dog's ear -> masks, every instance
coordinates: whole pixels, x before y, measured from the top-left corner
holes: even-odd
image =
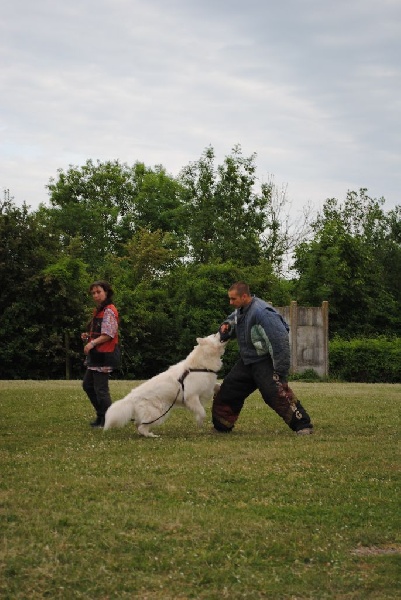
[[[200,345],[204,345],[206,342],[207,338],[196,338],[197,343]]]

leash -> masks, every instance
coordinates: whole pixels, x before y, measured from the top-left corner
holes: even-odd
[[[182,389],[183,397],[183,403],[185,404],[184,381],[188,375],[192,372],[204,372],[213,373],[217,375],[218,371],[216,371],[209,369],[204,368],[202,369],[188,369],[184,371],[180,378],[177,379]],[[163,417],[172,409],[176,402],[180,393],[180,389],[179,389],[176,396],[174,400],[167,410],[161,415],[155,419],[149,422],[143,422],[142,425],[149,425],[154,423]]]
[[[149,422],[144,422],[141,424],[145,425],[149,425],[156,422],[158,420],[165,416],[173,407],[175,404],[178,398],[180,391],[180,389],[179,389],[175,398],[173,402],[167,410],[161,415],[155,419]]]

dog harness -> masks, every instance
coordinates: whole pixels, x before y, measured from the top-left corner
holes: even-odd
[[[183,403],[185,404],[184,381],[188,375],[192,372],[204,372],[213,373],[217,375],[218,371],[213,370],[204,368],[198,369],[186,369],[183,373],[178,379],[178,381],[182,389],[183,397]],[[151,421],[141,424],[145,425],[149,425],[157,421],[168,413],[172,409],[176,402],[178,398],[180,390],[178,390],[177,394],[174,400],[167,410],[161,415],[155,419]]]
[[[178,380],[181,386],[183,395],[183,402],[185,405],[185,398],[184,381],[188,375],[192,372],[202,372],[213,373],[217,375],[218,371],[213,370],[211,369],[201,368],[197,369],[195,368],[193,369],[186,369]]]
[[[182,388],[183,394],[184,392],[184,381],[188,375],[192,372],[206,372],[213,373],[217,375],[218,372],[211,369],[201,368],[203,369],[198,369],[194,368],[196,369],[186,369],[178,380]]]

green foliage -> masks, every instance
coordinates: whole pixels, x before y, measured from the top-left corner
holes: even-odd
[[[181,233],[182,225],[179,218],[180,213],[179,186],[178,182],[168,175],[162,167],[157,167],[153,170],[140,163],[136,163],[133,167],[115,161],[99,162],[88,160],[83,167],[71,167],[65,172],[59,169],[58,180],[51,179],[48,186],[52,208],[48,212],[58,228],[62,245],[69,245],[73,239],[80,239],[82,246],[82,259],[90,265],[94,274],[101,268],[108,254],[120,256],[123,245],[131,239],[133,234],[143,228],[153,231],[159,229],[179,237]]]
[[[381,337],[373,338],[355,338],[351,340],[346,340],[336,337],[329,343],[329,370],[331,378],[352,382],[380,383],[384,382],[391,383],[401,383],[401,338],[389,338]]]
[[[235,262],[241,265],[257,265],[263,256],[261,238],[268,226],[266,209],[271,201],[271,189],[265,186],[261,194],[255,194],[254,187],[256,182],[255,169],[255,155],[243,158],[240,146],[235,146],[230,155],[225,158],[224,163],[216,168],[214,164],[215,157],[213,148],[207,148],[200,160],[187,166],[182,170],[180,178],[183,187],[184,201],[187,208],[186,217],[191,258],[196,262],[206,263],[211,262]]]
[[[307,369],[301,373],[296,373],[291,375],[290,377],[291,381],[302,381],[315,382],[322,381],[322,379],[317,372],[313,369]]]
[[[133,171],[133,177],[135,184],[135,193],[133,201],[133,209],[129,215],[135,233],[141,229],[156,231],[168,232],[183,243],[185,225],[184,220],[184,212],[185,208],[181,200],[182,188],[179,182],[167,173],[162,166],[157,166],[153,169],[147,167],[142,163],[135,163]]]
[[[14,300],[5,310],[0,321],[2,333],[9,342],[0,349],[2,378],[20,378],[22,374],[32,379],[70,377],[80,377],[82,365],[82,344],[79,333],[84,330],[83,323],[88,321],[87,300],[88,279],[85,266],[80,259],[61,257],[58,262],[51,264],[29,280],[29,293]]]
[[[58,376],[52,367],[56,363],[47,361],[56,352],[63,353],[63,363],[65,360],[63,342],[57,343],[53,336],[50,314],[54,296],[47,297],[48,290],[44,291],[40,283],[41,273],[54,258],[58,251],[58,242],[51,225],[47,220],[43,220],[41,211],[30,213],[26,204],[21,208],[16,207],[12,200],[7,195],[0,207],[0,279],[2,283],[0,287],[0,336],[6,342],[0,345],[0,373],[2,378],[17,378],[23,375],[38,379],[45,374]],[[42,352],[45,345],[46,351]]]
[[[196,338],[208,335],[217,331],[220,324],[232,310],[228,301],[227,292],[230,285],[236,280],[246,279],[255,291],[268,293],[268,298],[278,305],[287,294],[280,289],[280,283],[271,272],[271,266],[267,265],[250,268],[240,267],[232,263],[202,264],[192,264],[184,265],[179,263],[157,276],[130,279],[136,269],[121,269],[117,287],[116,301],[120,310],[123,353],[123,377],[147,378],[184,358],[196,343]],[[227,348],[224,373],[237,358],[238,350],[235,343]],[[123,274],[127,276],[127,281],[122,278]]]
[[[91,319],[92,307],[88,308],[89,300],[88,291],[90,281],[87,266],[81,259],[68,256],[61,256],[57,262],[53,263],[44,269],[39,279],[39,297],[52,298],[51,303],[46,303],[43,318],[43,332],[47,333],[38,348],[49,365],[65,365],[66,377],[80,376],[82,364],[82,349],[81,332],[88,329],[83,325]],[[51,337],[58,342],[49,346],[46,340]],[[53,377],[62,369],[53,370]]]
[[[227,296],[227,291],[232,282],[240,278],[244,270],[231,263],[219,264],[195,264],[181,267],[173,272],[168,283],[169,296],[172,308],[171,312],[177,337],[175,343],[176,351],[180,359],[184,358],[196,343],[196,337],[206,336],[217,331],[220,324],[231,311]],[[225,365],[229,365],[236,357],[236,345],[227,351]]]
[[[151,168],[138,161],[132,166],[113,161],[87,161],[85,165],[58,171],[58,176],[49,182],[51,208],[42,207],[31,213],[26,205],[17,209],[6,191],[0,209],[0,335],[8,342],[0,348],[0,378],[58,378],[82,374],[82,347],[80,336],[92,310],[86,287],[92,279],[106,278],[114,285],[116,304],[120,311],[123,370],[120,376],[146,378],[182,359],[194,345],[196,337],[211,333],[231,310],[227,301],[227,289],[235,280],[247,280],[253,293],[277,306],[287,306],[294,298],[299,305],[316,306],[328,300],[330,337],[339,335],[348,340],[356,336],[401,335],[401,207],[385,213],[382,200],[370,199],[365,189],[348,193],[344,204],[329,198],[312,224],[312,238],[303,237],[295,251],[294,264],[297,274],[291,281],[280,275],[290,242],[286,224],[279,222],[284,201],[272,183],[263,183],[257,193],[255,154],[245,158],[239,145],[217,166],[213,149],[207,147],[200,159],[184,168],[177,179],[167,174],[161,165]],[[237,357],[236,345],[229,345],[225,364],[228,368]]]
[[[120,290],[117,297],[121,320],[121,341],[123,349],[123,364],[122,375],[142,379],[147,378],[166,368],[177,361],[172,359],[176,356],[178,335],[174,327],[174,321],[171,317],[171,305],[165,284],[163,280],[154,279],[149,281],[145,280],[136,286],[134,292],[127,288]]]
[[[12,199],[5,192],[4,201],[0,202],[0,315],[6,310],[8,306],[22,295],[29,294],[29,280],[48,264],[58,249],[58,240],[53,234],[51,223],[43,222],[39,213],[33,213],[29,211],[29,207],[25,204],[20,208],[16,206]]]
[[[381,207],[384,201],[373,200],[366,195],[366,190],[362,189],[359,193],[349,192],[342,207],[335,198],[327,200],[323,210],[312,226],[314,233],[313,239],[302,243],[296,249],[294,267],[299,274],[294,289],[299,304],[310,305],[320,305],[323,300],[328,300],[330,308],[330,331],[332,335],[336,333],[343,336],[370,335],[380,332],[401,333],[401,320],[398,309],[401,300],[399,283],[388,285],[393,278],[393,267],[396,273],[401,272],[401,252],[392,232],[395,226],[394,219],[386,215]]]
[[[339,599],[393,600],[398,597],[401,544],[399,521],[399,474],[396,450],[399,439],[401,385],[318,384],[294,383],[294,389],[314,419],[315,435],[298,438],[264,403],[257,392],[247,400],[233,434],[216,436],[211,429],[210,408],[206,426],[198,430],[189,412],[177,409],[159,430],[160,439],[139,438],[132,423],[121,430],[93,431],[89,426],[93,410],[78,382],[18,382],[0,382],[1,527],[0,597],[13,600],[72,599],[196,600]],[[122,398],[132,388],[133,382],[111,381],[112,399]]]
[[[94,273],[98,269],[107,254],[114,251],[124,237],[124,228],[121,223],[121,217],[127,214],[131,205],[131,199],[134,193],[134,187],[131,178],[131,170],[117,161],[94,164],[90,159],[82,168],[70,166],[66,172],[60,169],[56,180],[52,178],[48,186],[52,208],[49,213],[60,232],[61,240],[64,245],[69,245],[72,239],[78,238],[82,244],[82,259],[92,266]]]
[[[143,280],[149,281],[153,279],[159,279],[165,274],[170,272],[173,267],[178,264],[178,260],[181,252],[177,247],[175,238],[169,233],[164,232],[160,230],[149,231],[141,228],[124,246],[124,255],[117,261],[117,267],[123,277],[119,278],[132,289]]]

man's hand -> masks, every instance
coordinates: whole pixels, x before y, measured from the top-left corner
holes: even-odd
[[[220,340],[222,342],[228,341],[230,339],[231,335],[231,330],[232,328],[229,322],[227,321],[226,321],[221,324],[219,328]]]

